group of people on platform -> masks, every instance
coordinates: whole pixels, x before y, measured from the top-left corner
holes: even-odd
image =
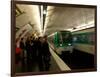
[[[34,64],[36,63],[38,65],[39,71],[48,71],[50,67],[50,57],[51,55],[49,50],[49,46],[47,40],[47,36],[35,38],[35,37],[30,36],[30,37],[27,38],[25,42],[23,38],[21,38],[19,45],[19,47],[16,46],[16,58],[15,56],[16,60],[16,64],[18,64],[20,61],[21,67],[21,71],[24,72],[32,72],[33,70],[34,67],[35,69],[35,65]]]

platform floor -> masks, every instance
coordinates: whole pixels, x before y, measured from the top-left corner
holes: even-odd
[[[77,50],[74,49],[73,53],[69,53],[68,51],[63,51],[61,55],[56,54],[65,62],[65,64],[69,66],[71,70],[72,70],[76,69],[74,70],[81,69],[90,69],[95,67],[94,60],[94,55],[89,54],[81,51]],[[49,71],[61,71],[61,70],[56,62],[53,57],[52,55],[51,58],[50,64],[51,64]],[[39,69],[38,65],[35,61],[34,64],[32,68],[32,72],[40,72]],[[19,65],[16,65],[16,73],[22,73],[21,69],[21,65],[19,62]],[[29,71],[24,71],[27,72]]]
[[[49,70],[50,71],[61,71],[59,67],[53,57],[51,55],[51,59],[50,64],[51,64]],[[34,62],[33,66],[32,67],[32,71],[30,72],[41,72],[39,71],[39,67],[37,63],[38,62]],[[24,70],[26,71],[22,72],[21,69],[21,63],[20,63],[16,65],[16,73],[21,73],[28,72],[25,68]]]

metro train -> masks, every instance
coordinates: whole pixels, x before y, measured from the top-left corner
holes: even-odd
[[[58,54],[62,54],[62,51],[69,51],[71,54],[73,50],[73,48],[72,35],[70,31],[58,31],[60,32],[55,32],[55,33],[48,37],[49,42],[52,44],[57,53]]]
[[[57,54],[61,55],[63,53],[61,52],[68,51],[71,53],[74,52],[74,49],[87,53],[94,55],[95,53],[95,28],[88,28],[90,29],[86,29],[78,31],[73,32],[67,31],[62,31],[56,32],[51,35],[48,37],[48,41],[52,44],[57,53]]]
[[[73,41],[74,46],[73,44],[74,48],[75,49],[76,49],[85,53],[87,53],[93,55],[95,54],[95,50],[96,46],[95,48],[96,44],[96,37],[95,33],[96,35],[95,28],[93,27],[91,28],[86,29],[73,32],[72,31]]]

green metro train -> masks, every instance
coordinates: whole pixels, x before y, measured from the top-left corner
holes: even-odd
[[[66,31],[62,31],[56,32],[51,35],[48,37],[48,41],[52,44],[57,53],[58,54],[62,54],[63,51],[67,51],[71,53],[73,52],[73,49],[77,49],[84,52],[91,54],[94,54],[95,52],[95,29],[93,28],[89,29],[88,29],[75,32]]]
[[[70,31],[58,31],[60,32],[56,32],[52,35],[48,37],[50,38],[48,38],[50,43],[51,43],[58,54],[61,54],[63,50],[64,51],[70,51],[71,54],[73,50],[73,48],[72,35]]]

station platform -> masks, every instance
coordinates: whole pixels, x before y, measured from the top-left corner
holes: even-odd
[[[50,63],[50,67],[48,73],[50,71],[54,72],[52,71],[57,72],[64,71],[69,70],[67,71],[72,70],[68,67],[70,66],[67,66],[65,62],[61,59],[59,55],[56,54],[56,53],[50,45],[49,49],[50,47],[51,58]],[[32,70],[32,72],[41,72],[39,71],[39,67],[37,63],[38,62],[34,62]],[[16,65],[16,73],[22,73],[21,69],[21,65],[19,64],[20,65]],[[25,68],[25,71],[23,72],[28,72]],[[25,61],[25,63],[26,63],[26,62]]]
[[[74,70],[81,69],[88,69],[96,67],[93,65],[95,65],[94,62],[93,58],[94,60],[94,55],[89,54],[78,50],[75,50],[74,48],[73,53],[70,53],[66,51],[63,51],[61,55],[57,54],[54,49],[53,44],[52,46],[49,42],[49,47],[51,55],[50,66],[49,71],[46,71],[49,72],[51,71],[52,73],[53,71],[56,72],[66,71],[70,71],[76,69]],[[39,71],[39,67],[37,63],[38,62],[34,62],[32,70],[32,72],[41,72]],[[15,65],[17,66],[16,71],[18,73],[23,72],[21,70],[21,66],[19,65]],[[24,71],[27,72],[29,71]]]

